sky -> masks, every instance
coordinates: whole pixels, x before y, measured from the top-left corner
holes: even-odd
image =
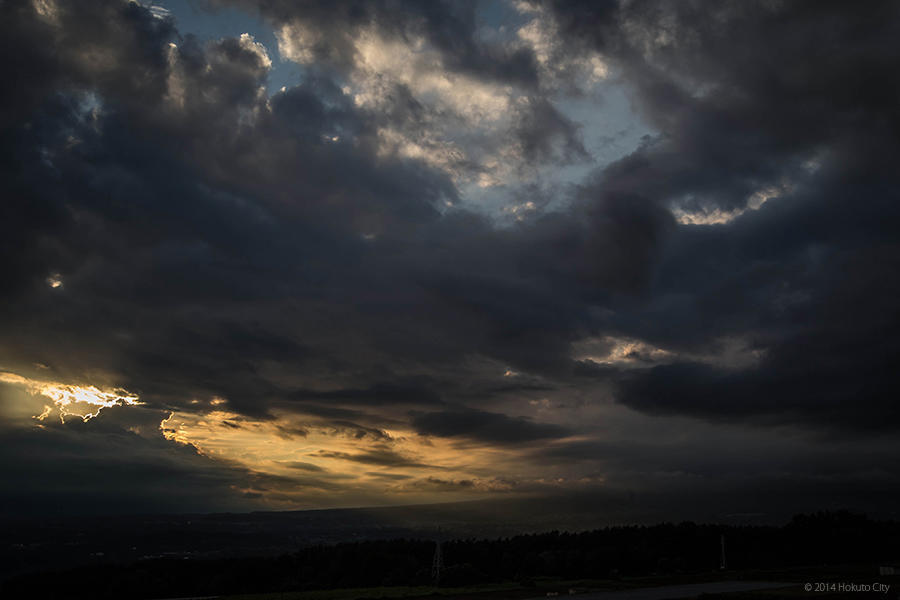
[[[1,1],[0,137],[0,506],[8,515],[278,510],[577,495],[714,501],[722,515],[847,508],[894,516],[900,493],[898,381],[900,350],[900,177],[895,162],[900,153],[900,4],[765,0],[760,2],[515,0],[437,2],[237,0],[72,3],[55,0]]]

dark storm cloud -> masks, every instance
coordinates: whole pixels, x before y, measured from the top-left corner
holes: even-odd
[[[291,468],[304,471],[317,472],[323,472],[326,470],[322,467],[311,463],[299,461],[294,461],[286,464]]]
[[[412,478],[412,476],[398,473],[384,472],[376,472],[367,472],[366,475],[374,478],[383,480],[392,481],[403,481]]]
[[[635,99],[661,136],[607,172],[608,185],[673,201],[689,195],[696,203],[728,207],[741,203],[749,193],[786,175],[794,176],[800,164],[820,151],[845,152],[875,133],[878,144],[891,143],[879,134],[878,123],[896,129],[896,85],[888,76],[897,60],[897,51],[890,42],[896,32],[896,7],[889,3],[876,3],[870,11],[847,14],[840,5],[804,2],[747,6],[725,2],[710,10],[703,3],[691,2],[670,6],[641,1],[596,12],[577,3],[560,2],[555,13],[565,29],[581,41],[609,51],[636,87]],[[813,42],[822,54],[814,56],[808,49]],[[866,151],[878,163],[880,152]]]
[[[170,24],[147,21],[138,6],[96,6],[93,13],[72,11],[72,28],[78,32],[69,51],[61,52],[48,40],[56,35],[53,26],[38,18],[29,2],[9,2],[3,4],[4,22],[2,41],[5,57],[17,57],[3,61],[2,75],[8,91],[0,96],[0,121],[4,134],[0,149],[4,171],[17,174],[8,180],[4,194],[2,249],[4,256],[21,255],[21,259],[7,267],[0,286],[5,295],[35,281],[36,274],[61,264],[52,243],[35,244],[35,237],[46,235],[51,238],[67,226],[68,220],[64,206],[53,198],[64,184],[59,176],[47,178],[53,143],[64,143],[68,132],[83,125],[84,111],[79,109],[84,99],[76,95],[60,96],[59,85],[86,87],[102,85],[115,90],[127,102],[136,98],[156,96],[164,86],[160,67],[165,64],[161,45],[173,32]],[[103,28],[112,15],[118,27]],[[105,37],[103,43],[94,43],[99,32]],[[101,61],[106,68],[96,68]]]
[[[466,410],[459,409],[446,411],[414,414],[412,420],[413,425],[419,433],[441,437],[465,437],[488,443],[511,444],[564,437],[571,433],[565,428],[557,425],[532,422],[523,418],[516,418],[503,414],[470,409]]]
[[[300,390],[292,393],[292,398],[305,399],[335,400],[342,404],[357,405],[369,405],[438,404],[442,403],[440,396],[435,390],[412,383],[399,383],[379,382],[367,388],[357,389],[343,389],[319,392],[311,390]]]
[[[456,491],[460,489],[474,488],[475,482],[471,480],[448,480],[432,477],[428,477],[414,482],[414,486],[431,490]]]
[[[548,422],[508,416],[509,406],[531,394],[576,388],[587,400],[611,383],[618,401],[643,412],[861,434],[896,431],[898,374],[898,177],[893,161],[900,138],[898,4],[873,1],[862,10],[832,3],[547,3],[561,34],[554,51],[578,58],[597,49],[655,132],[629,155],[575,184],[566,209],[538,214],[504,229],[465,208],[445,208],[461,194],[449,177],[423,161],[381,154],[378,126],[410,127],[434,117],[400,85],[384,111],[360,108],[342,88],[355,58],[352,37],[369,24],[398,40],[421,33],[440,53],[444,68],[498,84],[516,84],[534,94],[513,135],[536,164],[584,155],[576,124],[554,106],[529,50],[479,39],[473,5],[426,3],[261,3],[261,14],[277,27],[302,18],[323,34],[300,84],[267,96],[267,58],[249,38],[228,38],[202,43],[132,2],[59,3],[51,16],[41,15],[26,1],[0,4],[0,39],[5,49],[0,78],[9,84],[0,98],[1,249],[6,260],[0,284],[0,364],[25,375],[46,364],[45,377],[89,385],[97,372],[137,393],[153,409],[186,409],[223,397],[227,410],[265,420],[277,409],[315,417],[316,423],[281,431],[292,440],[317,427],[366,442],[388,443],[389,422],[409,426],[424,435],[488,444],[547,443],[592,431],[593,423],[570,424],[563,412]],[[56,456],[79,454],[69,428],[4,437],[4,466],[25,479],[22,495],[49,493],[56,477],[72,490],[104,488],[91,461],[39,474]],[[572,343],[605,336],[640,340],[672,354],[664,366],[646,354],[635,368],[573,360]],[[184,469],[200,474],[196,502],[226,494],[234,478],[195,458],[158,463],[179,483]],[[751,195],[770,189],[769,202],[720,225],[679,225],[670,209],[710,215],[745,209]],[[388,467],[426,466],[390,450],[330,454],[334,458]],[[121,450],[121,490],[161,478],[126,474],[129,455],[143,466],[139,439],[134,451]],[[729,363],[717,349],[735,339],[754,360]],[[586,458],[606,456],[610,448],[588,444],[576,448]],[[653,462],[646,449],[626,447],[632,462]],[[13,464],[18,447],[34,458],[25,469]],[[500,378],[506,369],[524,373],[524,383]],[[39,436],[62,436],[39,453]],[[698,456],[688,453],[677,460],[698,465]],[[103,445],[88,440],[89,457]]]
[[[257,91],[265,76],[261,56],[232,38],[201,46],[189,38],[170,48],[171,26],[146,15],[134,34],[155,58],[143,71],[167,84],[142,96],[97,84],[84,104],[84,88],[59,81],[57,94],[35,110],[54,110],[40,122],[56,138],[36,137],[32,128],[19,133],[44,160],[29,161],[22,202],[37,196],[60,212],[60,228],[48,250],[31,241],[18,251],[24,263],[37,254],[42,267],[30,269],[32,291],[20,298],[9,338],[21,342],[38,334],[43,304],[52,303],[65,339],[56,347],[35,349],[32,356],[10,357],[76,372],[98,363],[114,365],[146,399],[168,405],[193,397],[226,396],[230,408],[257,416],[265,413],[259,398],[277,396],[285,390],[258,375],[259,362],[287,362],[317,370],[347,368],[339,339],[346,333],[365,336],[389,355],[458,360],[475,346],[515,364],[536,367],[565,362],[566,345],[574,334],[567,322],[583,318],[570,298],[555,298],[542,288],[541,279],[553,272],[556,255],[534,256],[542,270],[536,282],[509,276],[528,240],[506,240],[473,215],[435,221],[434,199],[454,193],[443,178],[414,163],[375,162],[366,119],[328,78],[315,77],[270,99],[271,113],[263,110]],[[575,222],[567,220],[534,227],[534,236],[567,237]],[[64,294],[49,295],[42,282],[49,272],[58,272],[65,282]],[[123,8],[110,4],[103,16],[109,27],[121,27]],[[408,226],[432,229],[425,239],[405,239]],[[102,30],[91,42],[63,38],[52,43],[103,44],[108,37]],[[261,114],[253,129],[240,124],[254,110]],[[313,314],[336,321],[334,330],[319,326]],[[484,253],[499,252],[487,272],[482,265]],[[354,144],[322,141],[330,136],[354,138]],[[372,232],[385,238],[366,244],[360,236]],[[60,9],[63,29],[76,17]],[[59,183],[57,189],[46,189],[47,172]],[[420,398],[437,398],[435,391],[422,390]],[[172,96],[178,110],[162,104]],[[460,247],[461,234],[468,238],[468,249]]]
[[[836,479],[857,477],[863,479],[873,476],[885,482],[900,483],[900,473],[890,465],[890,456],[895,450],[894,444],[887,440],[873,439],[862,447],[854,447],[851,440],[832,440],[827,446],[807,445],[802,438],[784,434],[772,435],[751,449],[747,443],[755,441],[753,437],[743,436],[707,435],[676,445],[660,440],[592,440],[560,441],[534,452],[536,459],[550,465],[568,465],[574,462],[592,462],[608,469],[613,466],[620,481],[623,473],[631,473],[631,485],[641,485],[641,478],[684,476],[711,478],[739,478],[750,479],[775,473]],[[860,473],[860,464],[878,465],[868,473]],[[710,445],[715,445],[717,451],[709,452]]]
[[[299,403],[294,406],[294,411],[317,417],[324,418],[336,426],[345,427],[355,431],[360,427],[350,419],[356,419],[366,421],[375,418],[373,414],[349,408],[344,408],[337,406],[306,403]]]
[[[619,189],[691,210],[743,209],[749,195],[768,186],[782,186],[776,199],[724,226],[682,227],[668,243],[651,287],[639,303],[620,305],[614,328],[670,349],[692,352],[722,337],[741,338],[764,355],[759,363],[749,368],[730,369],[686,362],[630,372],[619,380],[619,398],[631,406],[652,412],[741,420],[759,415],[810,426],[827,425],[846,430],[895,429],[900,423],[893,401],[898,381],[894,365],[897,361],[896,263],[898,259],[896,175],[885,160],[897,152],[899,86],[892,74],[900,60],[895,40],[900,24],[896,3],[874,3],[867,11],[849,13],[843,5],[805,2],[754,5],[638,2],[595,10],[592,3],[554,2],[554,13],[576,50],[586,44],[608,54],[632,82],[643,114],[661,134],[601,174],[605,190]]]
[[[847,94],[803,94],[809,81],[837,82],[857,64],[844,58],[837,73],[820,74],[815,64],[772,91],[766,73],[730,53],[703,18],[672,8],[677,23],[717,52],[705,53],[676,42],[666,72],[637,54],[636,42],[622,31],[655,31],[659,14],[638,4],[618,12],[604,40],[581,39],[608,50],[637,85],[637,99],[664,133],[579,187],[574,208],[501,232],[479,217],[462,213],[439,216],[432,204],[443,194],[454,194],[449,183],[419,164],[376,161],[368,119],[323,75],[271,97],[271,112],[262,111],[257,88],[266,79],[261,56],[232,38],[201,47],[194,40],[178,41],[170,22],[154,19],[134,5],[97,5],[98,15],[60,11],[58,29],[42,23],[32,10],[8,4],[9,18],[75,57],[88,45],[116,57],[110,72],[72,60],[26,120],[7,140],[9,185],[22,191],[8,206],[10,232],[54,228],[17,246],[17,267],[29,277],[8,294],[9,347],[33,348],[28,356],[12,358],[76,372],[98,363],[111,364],[149,399],[165,403],[220,394],[238,412],[265,414],[260,398],[303,395],[260,375],[259,364],[288,362],[312,373],[353,369],[341,339],[379,350],[362,363],[412,357],[426,367],[477,352],[527,371],[564,375],[570,368],[569,343],[607,328],[676,349],[698,347],[719,336],[748,336],[771,354],[800,334],[783,307],[854,294],[857,282],[847,282],[825,264],[829,255],[853,263],[870,232],[884,241],[868,263],[890,269],[887,185],[873,186],[879,163],[834,164],[860,142],[847,128],[879,121],[877,111],[859,112],[839,104]],[[803,189],[771,203],[800,198],[816,216],[789,205],[747,215],[717,233],[676,228],[664,202],[683,198],[730,207],[740,197],[780,176],[796,177]],[[392,390],[362,374],[359,386],[318,397],[333,403],[398,404],[438,400],[436,389]],[[869,331],[894,326],[884,306],[862,312],[834,302],[807,317],[807,333],[843,345],[826,331],[827,314],[869,319]],[[724,11],[743,31],[800,15],[765,12]],[[803,114],[840,117],[829,129],[817,126],[786,128],[804,101],[815,106]],[[26,343],[41,334],[51,305],[61,339],[53,350]],[[826,182],[806,182],[798,164],[821,150]],[[114,30],[134,67],[125,75],[100,23]],[[692,97],[674,79],[684,71],[709,88],[705,95]],[[636,406],[663,403],[659,397],[637,399],[640,382],[623,384],[623,399]],[[842,197],[861,190],[876,196],[848,215]],[[830,22],[825,11],[823,30],[838,40],[850,26]],[[870,302],[886,294],[878,274],[868,279]],[[731,412],[736,415],[770,408],[747,399]],[[44,278],[58,271],[65,288],[47,289]],[[590,305],[610,307],[612,316],[598,322]],[[164,108],[163,97],[178,92],[182,108]],[[673,393],[672,411],[694,395]],[[260,111],[254,126],[240,125],[252,111]],[[841,236],[825,241],[841,220]],[[572,11],[556,13],[565,26]],[[874,108],[885,103],[873,89]],[[646,386],[664,373],[653,371]]]
[[[308,434],[308,430],[301,427],[293,427],[278,425],[276,427],[277,431],[277,435],[285,439],[294,439],[300,437],[306,437]]]
[[[252,506],[236,499],[233,488],[252,485],[259,477],[244,470],[201,456],[192,447],[172,444],[160,437],[146,438],[119,426],[110,419],[93,419],[85,424],[77,419],[63,425],[51,422],[41,429],[3,428],[0,450],[0,502],[5,513],[82,514],[203,511],[214,510],[246,510]],[[158,427],[159,413],[147,416]]]
[[[352,453],[322,450],[310,455],[319,458],[327,458],[336,459],[370,465],[389,467],[425,468],[434,469],[439,468],[407,457],[387,448],[382,448],[359,453]]]
[[[391,436],[384,431],[376,428],[362,426],[356,423],[350,421],[334,420],[329,422],[330,427],[336,432],[346,434],[356,439],[370,438],[378,441],[385,440],[389,440]]]
[[[542,163],[554,160],[561,162],[589,159],[589,155],[582,142],[577,125],[564,116],[546,98],[532,102],[520,117],[514,132],[520,141],[525,159],[530,162]],[[561,154],[556,151],[556,142],[561,142]]]
[[[375,164],[352,109],[334,97],[334,85],[314,80],[272,99],[271,121],[249,129],[239,124],[248,112],[260,109],[258,87],[265,76],[258,55],[230,39],[201,48],[189,39],[175,50],[168,46],[173,30],[135,5],[112,3],[68,12],[61,6],[57,26],[43,25],[30,7],[8,2],[6,23],[37,30],[27,43],[54,47],[58,61],[92,46],[118,66],[116,36],[132,35],[125,48],[144,47],[145,63],[133,56],[128,76],[98,72],[95,63],[59,65],[68,74],[5,135],[5,172],[10,175],[5,240],[18,260],[5,282],[8,323],[5,356],[11,361],[48,363],[64,374],[102,362],[123,373],[148,399],[171,403],[176,397],[222,395],[239,411],[259,413],[258,397],[277,391],[256,373],[256,361],[308,360],[303,344],[252,308],[241,318],[236,313],[264,299],[276,304],[301,290],[325,289],[313,303],[351,297],[355,292],[341,281],[353,281],[365,247],[358,234],[409,220],[434,219],[429,190],[449,190],[446,183],[415,165]],[[52,303],[62,341],[53,347],[37,348],[26,340],[41,336],[47,303]],[[322,138],[335,132],[357,134],[361,150],[342,143],[325,146]],[[47,295],[44,278],[55,272],[65,281],[63,294]],[[139,88],[128,84],[136,72],[169,84]],[[184,110],[166,109],[163,96],[176,93]],[[42,357],[10,356],[12,348],[28,348]],[[167,52],[177,56],[176,66],[167,66]],[[315,360],[329,360],[320,347]],[[283,315],[299,309],[280,305]],[[115,32],[94,31],[104,25]]]

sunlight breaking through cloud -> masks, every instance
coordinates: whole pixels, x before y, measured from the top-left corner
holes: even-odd
[[[53,405],[45,405],[43,411],[32,418],[42,421],[49,417],[55,409],[59,413],[60,420],[64,423],[67,416],[79,417],[85,422],[99,415],[104,408],[115,406],[136,406],[144,404],[137,395],[121,388],[115,388],[111,390],[102,390],[94,386],[83,386],[30,379],[10,372],[0,372],[0,382],[24,386],[30,394],[44,396],[52,401]]]
[[[678,222],[683,225],[720,225],[727,224],[749,211],[757,211],[769,200],[776,199],[787,193],[793,192],[794,186],[791,182],[783,182],[779,185],[771,186],[756,191],[748,197],[745,206],[731,209],[723,209],[716,206],[703,208],[696,210],[691,210],[678,206],[672,208],[673,214]]]

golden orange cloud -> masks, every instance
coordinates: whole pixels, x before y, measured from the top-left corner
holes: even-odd
[[[129,429],[145,437],[160,435],[172,443],[191,446],[199,454],[251,474],[254,480],[261,482],[258,487],[235,488],[236,492],[255,497],[262,506],[274,509],[346,505],[377,502],[431,502],[473,499],[488,493],[516,491],[516,481],[540,482],[522,460],[522,449],[481,443],[466,439],[423,436],[411,428],[395,423],[390,430],[277,410],[264,418],[252,417],[228,410],[228,399],[217,396],[190,400],[190,408],[170,410],[162,417],[156,430]],[[121,388],[107,388],[31,378],[0,370],[0,382],[19,386],[37,402],[20,406],[16,414],[40,427],[51,416],[58,415],[62,424],[71,416],[88,422],[109,407],[124,407],[149,410],[136,394]],[[146,412],[135,418],[146,422]]]

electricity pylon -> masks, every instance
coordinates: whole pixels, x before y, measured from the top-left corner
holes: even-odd
[[[435,585],[439,584],[440,577],[443,566],[442,545],[439,539],[435,541],[435,549],[431,571],[431,575]]]
[[[720,569],[723,570],[727,569],[727,565],[725,547],[725,537],[722,533],[720,540],[721,546]]]

